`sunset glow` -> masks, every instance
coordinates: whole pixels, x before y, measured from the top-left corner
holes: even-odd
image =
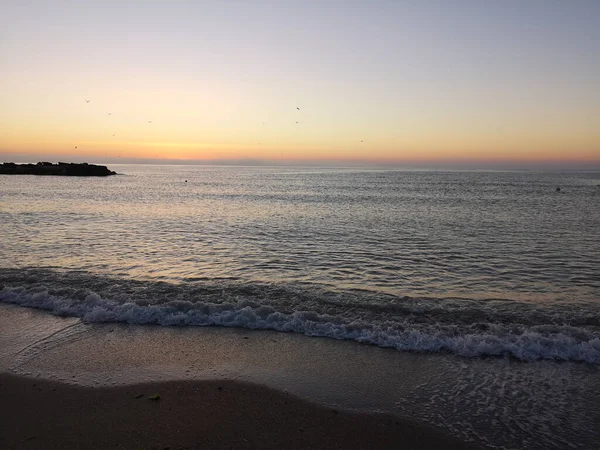
[[[4,6],[0,24],[0,160],[67,159],[111,162],[117,159],[222,161],[404,163],[466,162],[561,163],[578,166],[600,165],[600,52],[600,4],[593,2],[511,2],[499,4],[464,2],[197,2],[101,2],[96,3],[36,1],[27,6],[14,2]]]

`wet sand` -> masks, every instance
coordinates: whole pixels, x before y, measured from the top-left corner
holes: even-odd
[[[354,449],[377,448],[412,449],[462,449],[473,448],[433,428],[391,415],[377,414],[358,414],[316,405],[285,393],[257,385],[230,381],[174,381],[127,386],[91,388],[0,373],[0,447],[8,449],[180,449],[234,448],[288,449]]]

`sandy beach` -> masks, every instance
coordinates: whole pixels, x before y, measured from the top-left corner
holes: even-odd
[[[11,449],[204,449],[210,448],[310,449],[364,449],[368,448],[423,449],[462,449],[473,448],[439,431],[406,419],[380,414],[356,414],[318,406],[288,394],[257,385],[227,381],[175,382],[149,383],[130,386],[91,388],[4,374],[0,376],[0,424],[0,448]]]

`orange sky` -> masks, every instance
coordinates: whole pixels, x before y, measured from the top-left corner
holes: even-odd
[[[527,5],[462,7],[462,1],[444,12],[430,6],[388,4],[348,6],[342,10],[309,1],[294,11],[258,1],[251,5],[219,2],[204,10],[186,3],[131,2],[129,9],[109,0],[101,5],[37,6],[35,11],[12,4],[0,20],[0,99],[0,159],[37,157],[106,160],[117,158],[221,160],[413,162],[418,161],[574,161],[600,163],[600,57],[592,42],[600,42],[600,29],[593,21],[600,9],[558,5],[540,10]]]

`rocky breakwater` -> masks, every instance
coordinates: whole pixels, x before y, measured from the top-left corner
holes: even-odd
[[[103,176],[116,175],[116,172],[110,170],[105,166],[83,163],[68,163],[60,162],[56,164],[48,162],[39,162],[36,164],[17,164],[8,162],[0,164],[0,174],[9,175],[45,175],[68,176]]]

